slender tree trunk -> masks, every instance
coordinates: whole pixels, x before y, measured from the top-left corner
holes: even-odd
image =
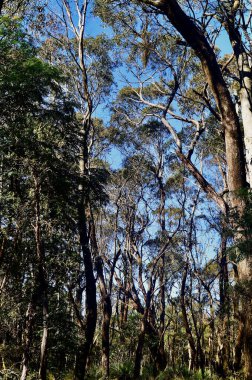
[[[32,297],[27,309],[26,315],[25,340],[25,344],[22,365],[22,369],[21,380],[25,380],[27,377],[28,369],[30,358],[30,352],[33,334],[33,327],[35,322],[36,308],[40,303],[41,299],[43,306],[43,332],[41,342],[39,377],[42,380],[46,380],[46,370],[47,362],[46,358],[47,354],[47,346],[48,330],[47,323],[48,311],[47,288],[47,284],[45,268],[45,254],[42,240],[41,223],[41,210],[40,212],[41,204],[41,190],[39,180],[36,174],[34,174],[35,207],[35,227],[34,225],[36,248],[36,257],[37,261],[35,271],[34,287]]]
[[[36,294],[34,294],[28,306],[26,313],[26,323],[24,333],[24,349],[22,363],[21,375],[20,380],[26,380],[28,372],[28,370],[30,359],[30,351],[32,342],[33,334],[33,329],[35,318],[36,311],[35,308],[35,302]]]
[[[196,346],[194,340],[191,329],[188,319],[187,314],[185,303],[185,289],[187,276],[188,270],[188,263],[186,263],[184,270],[181,287],[180,296],[180,302],[183,320],[184,326],[187,334],[188,340],[191,350],[191,368],[194,368],[196,364],[196,360],[197,352]]]
[[[227,246],[227,239],[226,232],[223,230],[221,239],[220,256],[219,262],[220,266],[219,289],[220,287],[220,311],[219,332],[218,336],[217,357],[217,372],[225,379],[228,368],[229,356],[229,343],[230,336],[229,331],[228,316],[229,312],[228,310],[229,306],[228,287],[228,277],[227,258],[226,254]]]
[[[45,268],[45,255],[44,248],[42,240],[41,223],[41,213],[40,209],[41,205],[40,194],[40,185],[35,177],[35,179],[36,214],[35,233],[37,256],[39,264],[39,285],[41,294],[39,295],[42,299],[43,325],[43,332],[41,342],[40,362],[39,373],[39,378],[42,380],[46,380],[47,360],[47,352],[48,330],[47,322],[48,318],[48,313],[47,284]]]
[[[46,372],[47,370],[47,352],[48,332],[48,307],[47,294],[44,295],[43,304],[43,331],[41,343],[40,365],[39,371],[39,375],[41,380],[46,380],[47,378]]]
[[[102,323],[102,368],[104,377],[109,378],[110,372],[110,323],[112,314],[112,310],[110,294],[108,294],[103,273],[102,263],[102,259],[99,257],[97,257],[96,262],[96,269],[98,277],[100,282],[100,286],[102,301],[103,318]]]
[[[244,342],[244,327],[242,323],[239,323],[238,327],[238,331],[236,333],[235,350],[235,354],[234,367],[235,371],[237,371],[241,370],[242,349]]]
[[[162,372],[165,368],[167,363],[164,346],[165,324],[165,309],[166,305],[165,300],[165,266],[166,262],[164,253],[161,258],[161,266],[159,270],[160,274],[159,276],[160,286],[160,303],[161,309],[160,316],[159,339],[158,356],[160,360],[157,361],[158,370]],[[159,222],[161,230],[162,237],[165,238],[166,225],[165,220],[165,206],[166,194],[163,182],[163,153],[160,154],[160,159],[157,177],[159,187],[160,197],[160,209]]]
[[[143,350],[145,338],[146,330],[146,326],[145,317],[143,317],[143,319],[141,322],[141,326],[140,333],[138,338],[138,342],[135,356],[134,373],[134,379],[140,379],[141,365],[143,354]]]
[[[112,309],[110,293],[110,288],[108,292],[103,272],[103,260],[99,254],[97,241],[96,236],[96,231],[94,221],[93,213],[90,206],[90,237],[93,254],[95,257],[95,267],[99,280],[102,302],[102,313],[103,317],[102,322],[102,366],[103,374],[104,378],[109,378],[110,372],[110,325],[112,313]],[[114,269],[112,267],[112,272]]]
[[[165,278],[164,274],[165,268],[165,259],[163,254],[161,261],[162,268],[161,266],[160,270],[160,281],[161,285],[160,293],[161,309],[160,318],[159,339],[159,356],[161,360],[158,363],[158,370],[162,372],[165,368],[167,363],[164,344],[165,326]]]
[[[252,308],[251,300],[247,301],[243,306],[245,310],[249,310],[249,312],[246,318],[244,326],[244,351],[245,367],[245,371],[247,380],[252,380],[252,356],[251,358],[252,352],[252,318],[251,314]],[[248,305],[248,309],[246,308]]]
[[[30,351],[31,349],[33,337],[33,331],[36,315],[36,307],[41,296],[42,290],[37,281],[35,287],[34,292],[31,300],[28,306],[26,314],[26,324],[24,334],[24,351],[23,355],[21,375],[20,380],[26,380],[28,373],[29,366],[31,355]],[[41,343],[40,367],[39,372],[39,379],[46,380],[46,362],[47,344],[47,340],[48,334],[47,323],[43,329],[43,333]],[[45,311],[47,319],[48,312],[47,307]],[[42,316],[45,317],[45,314]]]
[[[84,202],[83,191],[81,198],[78,208],[79,216],[79,221],[78,225],[79,229],[80,241],[84,266],[84,270],[86,283],[86,308],[85,329],[84,333],[85,337],[85,342],[79,347],[79,351],[76,356],[75,371],[74,380],[84,380],[85,378],[87,362],[91,349],[93,342],[94,335],[96,327],[97,313],[96,290],[96,286],[95,279],[93,271],[93,266],[91,252],[89,248],[89,241],[88,236]]]
[[[195,347],[196,345],[196,366],[201,369],[202,377],[204,377],[205,367],[205,357],[203,349],[203,339],[202,328],[203,318],[202,307],[200,307],[199,317],[199,321],[195,316],[192,301],[192,279],[191,282],[191,289],[190,294],[191,292],[190,300],[191,300],[190,304],[191,312],[192,319],[195,332],[195,338],[196,342]],[[199,285],[198,292],[198,304],[201,305],[200,289]]]
[[[103,371],[106,377],[109,378],[110,374],[110,324],[112,312],[111,300],[109,295],[108,294],[104,297],[103,304],[103,312],[102,333],[102,365]]]
[[[134,373],[134,377],[135,379],[139,379],[141,370],[141,364],[143,355],[143,351],[147,326],[148,319],[150,306],[151,302],[151,292],[152,294],[151,288],[151,284],[149,289],[146,294],[145,307],[141,323],[140,333],[139,335],[135,358]]]

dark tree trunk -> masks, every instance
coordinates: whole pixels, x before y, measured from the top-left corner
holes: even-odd
[[[229,311],[228,282],[228,277],[227,258],[226,254],[227,246],[227,238],[226,233],[224,230],[222,233],[221,242],[219,263],[220,267],[219,285],[220,291],[220,321],[219,323],[220,327],[218,337],[218,343],[217,352],[218,358],[216,370],[223,378],[226,378],[226,374],[229,366],[229,341],[230,337],[229,326],[228,319],[229,321]]]
[[[33,294],[32,299],[29,304],[26,313],[26,321],[24,333],[24,349],[22,363],[21,375],[20,380],[26,380],[28,372],[28,370],[30,359],[30,351],[32,342],[33,334],[33,328],[35,320],[36,310],[35,311],[36,305],[37,294],[35,294],[37,293]]]
[[[146,331],[146,324],[145,317],[143,317],[143,319],[141,322],[141,326],[140,333],[138,338],[138,342],[135,356],[134,371],[134,379],[138,379],[140,378],[141,364],[142,361],[144,344]]]
[[[109,379],[110,373],[110,324],[112,312],[112,309],[110,295],[107,294],[103,299],[103,312],[102,333],[102,366],[105,374]]]
[[[164,274],[165,268],[165,259],[163,254],[161,261],[162,265],[160,269],[160,281],[161,285],[160,293],[161,309],[160,318],[159,339],[159,356],[161,360],[157,361],[159,371],[163,371],[165,368],[167,363],[165,351],[164,346],[165,325],[165,278]]]
[[[41,190],[39,181],[35,173],[34,178],[35,204],[35,227],[34,225],[36,248],[36,260],[34,286],[32,297],[27,309],[26,315],[25,338],[24,352],[23,356],[21,380],[26,380],[30,358],[30,352],[33,335],[33,327],[35,322],[36,312],[36,307],[42,303],[43,311],[43,332],[41,342],[41,349],[39,371],[39,378],[42,380],[46,380],[47,356],[47,342],[48,334],[47,319],[48,315],[47,284],[45,266],[45,255],[41,231],[41,214],[40,210],[41,206]]]
[[[103,273],[102,260],[99,256],[96,259],[96,269],[98,277],[100,282],[100,286],[102,301],[103,320],[102,321],[102,365],[103,373],[105,377],[109,378],[110,372],[110,324],[112,313],[111,298],[107,291],[104,277]]]
[[[36,179],[35,181],[35,185],[36,207],[36,214],[35,235],[36,243],[37,257],[39,264],[39,285],[41,294],[39,295],[42,299],[42,304],[43,326],[43,330],[41,342],[40,362],[39,373],[39,378],[42,380],[46,380],[47,360],[47,353],[48,331],[48,327],[47,323],[48,317],[48,303],[47,290],[48,286],[46,277],[45,262],[45,253],[42,239],[41,224],[40,199],[40,186]]]
[[[140,377],[141,365],[143,355],[143,351],[144,345],[147,326],[151,301],[152,286],[150,284],[150,288],[146,294],[145,305],[145,307],[141,323],[140,333],[138,339],[138,343],[136,351],[134,369],[134,378],[137,379]]]
[[[90,207],[90,237],[92,250],[95,257],[95,267],[99,281],[102,303],[102,317],[103,315],[102,324],[102,367],[104,378],[109,378],[110,372],[110,325],[112,313],[111,296],[110,296],[112,285],[112,278],[111,281],[111,285],[108,292],[103,271],[103,261],[101,256],[99,256],[98,246],[96,236],[96,231],[95,227],[93,213]],[[111,277],[113,278],[114,267],[119,253],[115,255],[114,264],[111,269]]]
[[[160,316],[159,339],[158,355],[157,366],[158,371],[163,371],[165,368],[167,363],[164,346],[165,324],[165,309],[166,305],[165,300],[165,266],[166,262],[165,257],[165,252],[161,258],[161,265],[159,270],[160,292],[160,303],[161,309]],[[163,170],[162,166],[163,158],[161,155],[160,162],[160,166],[158,171],[157,178],[159,186],[160,196],[160,209],[159,222],[161,229],[162,236],[164,237],[166,229],[165,216],[165,203],[166,195],[165,188],[163,182]]]
[[[79,229],[80,241],[84,266],[84,270],[86,283],[86,308],[85,329],[84,333],[85,337],[85,342],[80,345],[76,358],[75,371],[74,380],[84,380],[85,378],[87,362],[91,349],[93,342],[94,335],[96,327],[97,313],[96,290],[96,286],[95,279],[93,271],[93,266],[91,252],[89,246],[89,242],[87,230],[87,225],[85,211],[84,200],[83,193],[78,207],[79,217],[79,221],[78,225]]]

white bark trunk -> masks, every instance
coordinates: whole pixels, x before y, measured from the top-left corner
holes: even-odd
[[[243,123],[244,131],[244,140],[246,159],[247,181],[252,188],[252,96],[252,91],[251,68],[249,64],[248,59],[245,54],[241,54],[238,60],[238,64],[241,78],[242,78],[241,88],[240,89],[239,94],[241,106],[241,114]]]
[[[26,365],[23,365],[22,372],[20,379],[21,380],[26,380],[27,376],[28,368]]]

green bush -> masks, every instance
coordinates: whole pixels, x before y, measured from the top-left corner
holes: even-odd
[[[132,361],[128,360],[123,363],[118,364],[120,365],[113,364],[111,367],[111,379],[122,380],[128,380],[133,379],[133,377],[134,365]]]

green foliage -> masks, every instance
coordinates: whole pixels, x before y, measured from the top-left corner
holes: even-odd
[[[111,372],[111,379],[124,380],[128,380],[133,379],[133,376],[134,364],[132,360],[127,360],[123,363],[121,363],[112,365]]]
[[[200,370],[193,371],[189,371],[187,367],[181,368],[168,368],[166,369],[157,376],[156,380],[165,380],[169,379],[174,380],[220,380],[221,378],[207,370],[204,374],[203,376]],[[234,379],[232,377],[227,377],[226,379],[230,380]]]

